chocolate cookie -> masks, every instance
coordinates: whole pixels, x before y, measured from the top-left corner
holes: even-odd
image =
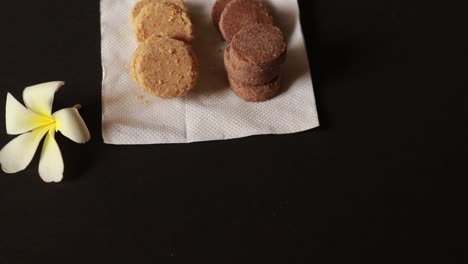
[[[142,42],[153,35],[166,36],[189,43],[193,42],[193,26],[187,13],[175,4],[166,2],[162,2],[160,3],[149,3],[142,8],[135,20],[134,29],[137,41]]]
[[[281,89],[281,85],[280,84],[281,80],[280,75],[271,82],[264,85],[255,86],[241,85],[235,82],[233,79],[229,78],[230,85],[232,90],[241,98],[245,101],[250,102],[260,102],[267,101],[273,98],[280,93]]]
[[[276,64],[271,67],[265,67],[261,68],[254,65],[248,65],[243,67],[239,66],[232,62],[230,55],[230,46],[227,46],[224,53],[224,61],[227,72],[232,79],[237,83],[243,85],[260,85],[265,84],[270,82],[279,75],[281,69],[280,65],[276,65]]]
[[[190,45],[184,42],[167,37],[161,37],[154,35],[144,42],[140,44],[133,56],[130,67],[132,80],[141,88],[159,97],[168,99],[183,96],[189,92],[196,84],[198,76],[198,62],[195,54]]]
[[[186,6],[183,0],[139,0],[135,5],[132,11],[132,23],[135,24],[136,17],[137,17],[145,5],[153,3],[154,4],[157,4],[165,2],[172,3],[176,5],[186,12],[188,11]]]
[[[280,29],[270,24],[254,24],[244,28],[235,35],[230,45],[230,57],[233,63],[239,67],[250,67],[255,66],[262,69],[270,67],[276,67],[284,64],[287,53],[287,45]]]
[[[213,6],[212,13],[212,17],[213,23],[218,30],[219,28],[219,24],[222,12],[223,12],[228,3],[232,1],[233,0],[216,0],[216,1]]]
[[[233,0],[227,4],[223,11],[221,15],[219,26],[223,36],[226,41],[230,42],[236,33],[243,28],[249,25],[259,23],[273,24],[273,18],[270,14],[267,8],[257,0]]]

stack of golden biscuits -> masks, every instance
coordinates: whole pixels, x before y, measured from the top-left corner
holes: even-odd
[[[198,77],[198,62],[197,57],[191,45],[194,39],[193,26],[188,13],[188,10],[183,0],[140,0],[134,7],[132,11],[132,22],[138,47],[133,56],[130,66],[130,70],[132,79],[139,87],[148,92],[159,97],[167,99],[179,97],[186,95],[196,84]]]

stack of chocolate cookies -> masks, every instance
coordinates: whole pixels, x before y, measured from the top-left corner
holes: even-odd
[[[281,92],[280,78],[281,67],[285,62],[287,51],[287,46],[283,35],[280,29],[273,25],[273,19],[267,8],[257,0],[217,0],[213,8],[213,20],[220,30],[225,40],[229,43],[224,52],[224,61],[230,84],[233,91],[241,98],[249,102],[260,102],[270,100]]]

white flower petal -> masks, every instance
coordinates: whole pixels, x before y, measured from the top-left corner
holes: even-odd
[[[39,114],[46,116],[50,116],[52,112],[52,106],[54,98],[55,93],[57,92],[60,87],[64,85],[64,82],[60,81],[56,81],[54,82],[50,82],[36,85],[32,86],[26,87],[23,92],[23,100],[27,107],[31,110]]]
[[[75,142],[82,144],[88,142],[90,139],[90,133],[84,121],[76,108],[67,108],[58,111],[53,114],[53,117],[56,123],[56,131],[60,131],[63,135],[69,138]]]
[[[17,137],[8,143],[4,148],[0,150],[0,163],[2,168],[4,172],[9,173],[15,173],[24,170],[29,164],[34,156],[35,153],[41,140],[49,129],[51,127],[45,126],[47,127],[41,127]]]
[[[64,164],[61,152],[59,147],[55,139],[55,129],[50,129],[44,141],[43,147],[39,163],[39,174],[43,181],[48,183],[53,182],[60,182],[63,178]]]
[[[25,107],[19,102],[9,93],[7,95],[5,115],[6,115],[6,126],[7,134],[16,135],[24,133],[45,125],[51,124],[53,121],[52,119],[37,114],[31,111]]]

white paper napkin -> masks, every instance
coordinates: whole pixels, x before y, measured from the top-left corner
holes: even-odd
[[[308,61],[299,18],[299,8],[296,0],[264,0],[271,9],[275,17],[275,22],[283,31],[288,39],[288,58],[283,71],[283,84],[285,91],[273,100],[262,103],[246,103],[236,96],[229,88],[223,64],[223,54],[224,44],[220,34],[212,24],[211,11],[214,0],[186,0],[195,29],[196,39],[194,46],[200,62],[200,78],[196,88],[184,98],[165,100],[157,98],[140,90],[131,80],[129,73],[129,62],[137,46],[131,26],[130,15],[133,6],[138,0],[101,0],[102,65],[103,69],[102,98],[102,130],[105,143],[122,145],[133,144],[187,143],[192,142],[229,139],[264,134],[283,134],[299,132],[314,128],[319,125]]]

